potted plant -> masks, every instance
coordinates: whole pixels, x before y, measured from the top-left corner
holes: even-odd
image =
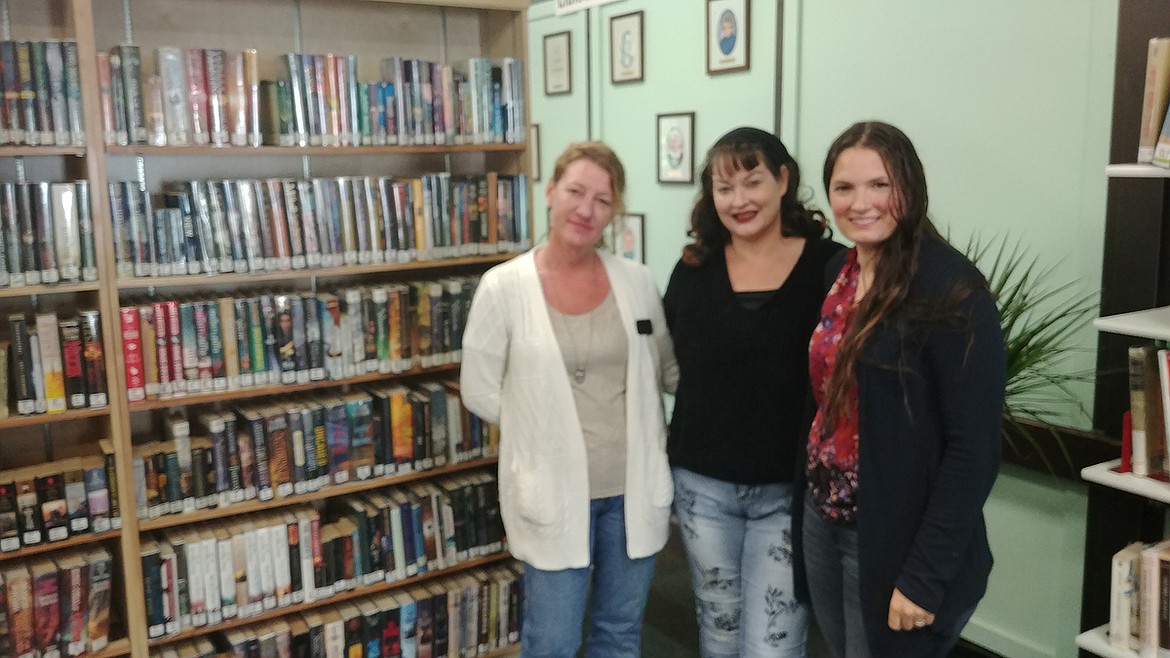
[[[1003,431],[1006,461],[1020,464],[1058,476],[1077,477],[1081,466],[1111,458],[1116,450],[1098,433],[1080,431],[1060,424],[1070,408],[1087,418],[1088,414],[1071,384],[1091,380],[1093,370],[1068,370],[1068,360],[1081,349],[1072,340],[1096,315],[1098,304],[1097,292],[1084,292],[1073,282],[1059,280],[1054,265],[1043,263],[1040,257],[1006,237],[985,241],[975,235],[967,244],[965,254],[983,270],[998,304],[1007,360],[1007,378]]]

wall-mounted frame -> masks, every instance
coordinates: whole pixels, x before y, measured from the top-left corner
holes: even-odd
[[[541,180],[541,162],[540,139],[540,125],[535,123],[530,125],[529,132],[529,147],[531,159],[531,178],[534,182]]]
[[[707,73],[711,75],[748,70],[750,63],[750,37],[749,0],[707,0]]]
[[[570,94],[572,90],[571,69],[571,33],[567,31],[556,33],[543,36],[544,80],[544,91],[547,96]]]
[[[644,11],[637,11],[610,18],[610,37],[611,83],[617,84],[644,81]]]
[[[695,112],[658,114],[656,118],[657,180],[661,183],[675,183],[692,184],[694,179],[694,154]]]
[[[613,243],[614,253],[619,256],[645,264],[645,251],[644,247],[645,235],[645,215],[640,213],[628,213],[617,220],[615,230],[616,236]]]

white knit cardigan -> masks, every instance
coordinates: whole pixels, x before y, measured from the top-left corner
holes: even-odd
[[[588,545],[590,500],[585,445],[568,376],[555,336],[532,250],[485,273],[474,295],[462,344],[461,395],[468,410],[501,427],[499,470],[500,506],[512,555],[544,571],[586,567],[591,563]],[[626,417],[627,437],[625,511],[628,556],[635,559],[655,554],[666,543],[673,486],[665,452],[666,428],[661,392],[674,393],[678,372],[658,290],[646,266],[600,252],[628,341]]]

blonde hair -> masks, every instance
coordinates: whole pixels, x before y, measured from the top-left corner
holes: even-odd
[[[612,149],[602,142],[596,141],[587,141],[570,144],[556,160],[550,183],[555,186],[563,176],[568,166],[578,160],[586,159],[604,170],[610,175],[611,183],[613,219],[621,216],[625,213],[624,196],[626,181],[624,167]]]

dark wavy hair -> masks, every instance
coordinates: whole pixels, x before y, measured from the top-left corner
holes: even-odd
[[[905,336],[910,327],[926,323],[967,324],[958,312],[958,304],[977,286],[987,287],[985,280],[965,278],[941,299],[914,299],[909,295],[922,244],[929,239],[944,241],[928,215],[928,193],[923,165],[910,139],[898,128],[884,122],[866,121],[849,126],[831,145],[824,164],[823,178],[826,194],[831,195],[830,182],[838,159],[845,150],[852,148],[869,149],[879,154],[891,183],[892,196],[890,210],[897,223],[892,235],[877,246],[874,264],[874,281],[863,299],[838,349],[836,363],[827,388],[825,402],[825,417],[831,425],[844,413],[849,388],[856,379],[856,365],[863,347],[883,322],[892,321],[901,336]]]
[[[788,186],[780,201],[781,229],[783,235],[818,238],[829,232],[827,219],[820,211],[808,207],[798,197],[801,179],[799,167],[782,142],[772,133],[751,127],[741,127],[728,132],[717,140],[708,152],[700,175],[701,191],[692,210],[688,235],[695,241],[684,247],[683,262],[695,266],[702,265],[715,253],[720,252],[730,239],[730,234],[719,219],[714,203],[713,186],[713,169],[718,168],[725,171],[750,171],[762,163],[774,177],[780,177],[783,168],[788,170]]]

